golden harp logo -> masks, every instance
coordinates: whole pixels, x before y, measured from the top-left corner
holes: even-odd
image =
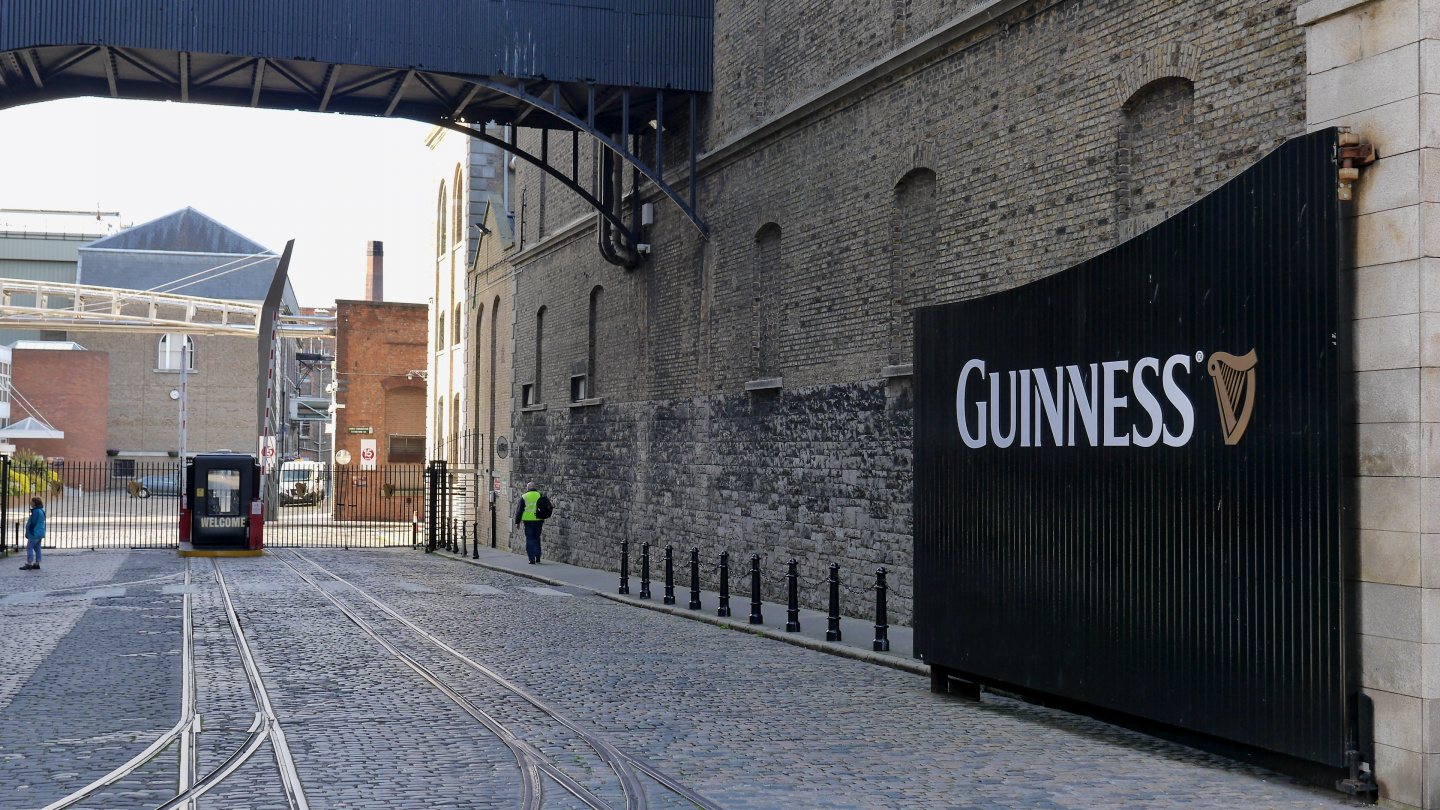
[[[1225,443],[1232,446],[1239,443],[1249,424],[1253,414],[1255,391],[1255,368],[1257,361],[1257,352],[1253,349],[1242,357],[1222,352],[1212,353],[1206,368],[1213,379],[1224,432]]]

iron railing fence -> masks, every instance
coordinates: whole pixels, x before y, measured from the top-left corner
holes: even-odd
[[[315,465],[308,470],[282,470],[278,476],[279,506],[266,520],[264,541],[267,547],[331,547],[348,548],[416,545],[423,540],[422,528],[427,520],[427,469],[421,465],[385,465],[366,470],[354,463],[340,466]]]
[[[475,539],[480,533],[481,510],[488,507],[487,499],[490,476],[476,466],[452,466],[442,459],[430,461],[426,468],[427,496],[428,512],[423,521],[427,529],[425,540],[427,550],[443,549],[458,552],[473,552]]]
[[[176,548],[182,475],[178,460],[149,462],[121,459],[87,462],[68,462],[61,465],[31,465],[7,457],[0,461],[0,469],[8,482],[7,495],[1,498],[0,518],[6,525],[2,537],[13,548],[24,547],[24,527],[33,497],[41,498],[46,514],[45,548],[97,549],[106,548]]]
[[[487,443],[487,435],[478,431],[463,431],[448,436],[434,443],[430,451],[432,460],[444,460],[449,467],[478,467],[483,468],[488,465],[492,449]]]
[[[75,549],[177,548],[184,473],[179,462],[147,462],[117,459],[85,463],[70,462],[58,467],[31,468],[0,455],[0,478],[10,482],[8,497],[0,497],[0,548],[22,549],[30,498],[41,497],[47,516],[46,548]],[[348,548],[420,545],[427,538],[427,468],[418,464],[360,469],[358,465],[338,466],[316,465],[302,476],[284,471],[274,478],[280,488],[279,507],[266,516],[264,535],[266,547],[329,547]],[[450,498],[461,488],[445,484],[440,490]],[[460,511],[452,505],[446,514]]]

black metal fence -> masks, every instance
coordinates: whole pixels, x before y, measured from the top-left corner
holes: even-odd
[[[427,469],[421,465],[387,465],[365,470],[354,464],[334,466],[315,464],[281,469],[272,479],[278,492],[278,508],[272,509],[264,527],[266,547],[337,547],[342,548],[408,546],[420,543],[427,520]]]
[[[177,540],[182,473],[178,461],[145,462],[122,459],[59,465],[29,465],[6,457],[0,460],[0,468],[8,484],[0,518],[5,524],[4,538],[13,549],[24,546],[23,527],[33,498],[40,497],[46,512],[45,547],[90,549],[109,548],[175,548]]]
[[[31,468],[0,455],[0,477],[9,482],[8,496],[0,498],[0,547],[16,549],[24,546],[23,526],[32,496],[42,498],[47,514],[46,548],[75,549],[177,548],[184,473],[178,461],[148,462],[120,459]],[[336,466],[316,464],[303,468],[283,468],[267,478],[273,490],[263,532],[267,547],[331,547],[344,548],[416,546],[426,541],[430,519],[428,471],[424,465],[393,465],[361,470],[358,465]],[[446,500],[437,506],[452,524],[439,533],[443,537],[459,537],[461,516],[470,512],[459,500],[473,497],[461,476],[447,470],[437,478],[437,496]]]

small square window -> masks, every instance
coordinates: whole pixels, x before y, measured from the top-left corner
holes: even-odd
[[[579,402],[585,400],[587,396],[587,379],[585,375],[577,375],[571,377],[571,394],[570,398],[571,402]]]
[[[133,479],[135,476],[135,461],[132,459],[117,459],[113,461],[112,473],[112,477],[116,478]]]

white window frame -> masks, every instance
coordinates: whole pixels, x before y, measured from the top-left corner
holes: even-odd
[[[157,344],[157,371],[178,371],[180,365],[181,349],[175,346],[178,342],[174,338],[183,338],[184,343],[178,345],[189,347],[187,370],[191,372],[195,371],[195,346],[192,336],[179,333],[168,333],[161,336]]]

